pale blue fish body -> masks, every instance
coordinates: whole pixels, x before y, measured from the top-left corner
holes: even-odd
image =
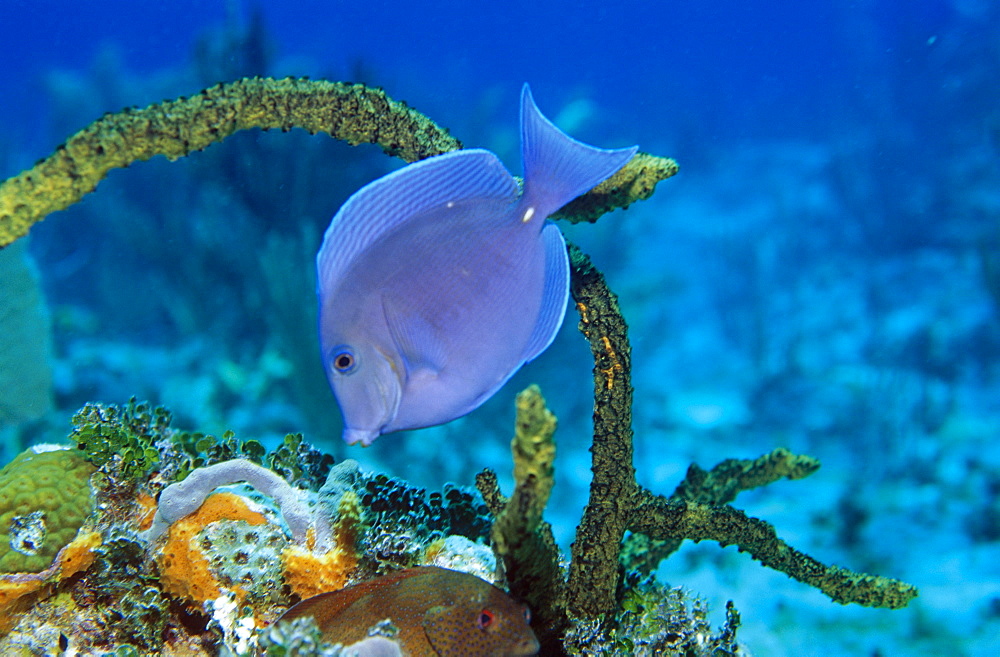
[[[568,299],[569,265],[564,239],[556,226],[545,219],[566,203],[600,183],[627,163],[637,149],[600,150],[571,139],[541,114],[525,84],[520,105],[524,191],[493,153],[479,149],[460,150],[416,162],[374,181],[354,194],[332,219],[317,257],[321,347],[324,366],[344,417],[344,441],[368,445],[381,434],[445,423],[472,411],[492,395],[524,364],[539,355],[553,340],[562,323]]]

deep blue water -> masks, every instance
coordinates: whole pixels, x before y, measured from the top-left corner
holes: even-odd
[[[0,176],[14,175],[104,112],[171,98],[244,74],[307,75],[375,84],[447,126],[468,145],[492,148],[517,174],[517,94],[528,81],[541,108],[579,139],[611,148],[630,145],[679,160],[682,174],[661,184],[654,198],[588,226],[563,227],[607,274],[631,326],[636,394],[636,445],[641,482],[669,494],[692,460],[707,468],[726,457],[754,457],[781,445],[816,455],[825,463],[819,475],[741,496],[736,505],[774,523],[782,537],[823,560],[906,579],[924,591],[910,609],[891,613],[839,607],[734,552],[706,544],[681,551],[660,575],[705,595],[716,611],[731,597],[744,613],[744,637],[754,654],[987,654],[999,628],[1000,452],[1000,154],[1000,5],[995,0],[774,2],[299,2],[69,2],[5,0],[0,5]],[[173,407],[179,425],[270,440],[299,429],[323,448],[435,488],[447,480],[468,484],[482,466],[507,472],[513,394],[538,381],[560,419],[559,479],[549,516],[567,546],[589,483],[590,360],[570,314],[555,345],[473,415],[441,428],[384,438],[364,453],[339,446],[337,409],[312,355],[312,259],[318,235],[347,195],[397,165],[372,149],[348,149],[322,136],[244,134],[174,164],[159,159],[114,173],[84,202],[34,227],[30,244],[53,320],[54,411],[43,419],[0,428],[0,462],[27,443],[64,436],[66,417],[87,400],[123,403],[131,394]]]
[[[628,127],[621,138],[650,140],[650,133],[667,132],[662,121],[668,114],[705,122],[703,138],[760,134],[814,134],[828,125],[836,112],[863,112],[876,85],[911,84],[930,96],[947,74],[930,61],[935,50],[960,47],[957,41],[973,37],[980,20],[961,16],[946,2],[832,2],[819,5],[787,1],[769,3],[765,10],[742,2],[682,3],[528,2],[485,3],[474,10],[465,2],[435,2],[422,9],[390,2],[353,3],[339,2],[228,3],[222,2],[100,2],[86,4],[7,0],[1,30],[5,41],[4,73],[0,79],[5,114],[28,121],[46,106],[40,87],[42,78],[53,70],[86,70],[99,52],[111,43],[135,73],[149,74],[187,62],[197,37],[233,16],[242,21],[257,8],[262,12],[276,54],[309,59],[304,68],[343,75],[360,62],[396,94],[439,115],[490,84],[517,88],[522,81],[561,91],[583,88]],[[302,74],[295,66],[277,72]],[[988,3],[978,12],[988,18]]]

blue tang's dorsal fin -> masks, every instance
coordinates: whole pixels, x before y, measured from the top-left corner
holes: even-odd
[[[408,165],[369,184],[350,197],[337,213],[326,232],[317,257],[318,281],[322,293],[324,284],[340,281],[351,264],[372,245],[410,219],[449,202],[472,198],[516,199],[518,192],[517,183],[493,152],[480,149],[465,149],[433,157]]]
[[[524,173],[524,198],[535,209],[531,216],[543,219],[573,199],[588,191],[623,167],[638,150],[637,146],[621,149],[601,149],[579,142],[563,132],[542,114],[534,102],[529,87],[526,83],[522,88],[521,109],[521,144]]]

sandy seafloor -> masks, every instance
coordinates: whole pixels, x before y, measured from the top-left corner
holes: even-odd
[[[929,69],[965,91],[941,90],[945,106],[916,119],[906,114],[906,84],[868,121],[831,112],[824,130],[754,126],[765,111],[713,138],[712,115],[671,123],[661,82],[643,111],[595,83],[554,85],[551,70],[533,87],[540,106],[574,135],[609,147],[639,141],[644,151],[679,158],[683,172],[662,184],[652,199],[564,233],[591,255],[619,296],[632,336],[637,477],[649,489],[669,495],[691,461],[708,468],[726,457],[753,458],[781,446],[820,458],[823,468],[804,481],[785,481],[739,496],[734,505],[773,524],[783,540],[822,561],[901,579],[920,587],[920,596],[902,611],[844,607],[727,547],[687,544],[660,568],[659,577],[707,598],[716,624],[730,598],[742,613],[741,639],[751,655],[993,655],[1000,644],[1000,330],[1000,255],[1000,115],[996,110],[999,39],[986,28],[998,13],[971,3],[953,3],[941,39],[990,38],[975,57],[950,56]],[[0,427],[2,461],[30,442],[54,441],[66,433],[68,416],[86,400],[121,403],[133,395],[172,408],[178,426],[273,442],[298,429],[319,447],[431,488],[450,481],[468,485],[483,466],[507,473],[514,393],[537,381],[560,419],[557,487],[547,516],[567,548],[589,486],[590,359],[571,310],[556,344],[472,415],[441,427],[381,438],[371,450],[345,449],[336,437],[336,405],[315,368],[306,372],[311,345],[289,342],[311,332],[311,244],[343,197],[395,165],[375,152],[330,148],[321,136],[249,135],[178,164],[155,161],[113,174],[86,202],[37,226],[31,238],[53,322],[53,408],[44,418]],[[0,140],[0,174],[11,175],[102,112],[197,90],[204,77],[239,69],[198,70],[211,55],[138,73],[128,51],[108,47],[85,61],[38,71],[27,101],[44,108],[41,127],[12,127]],[[411,101],[472,146],[494,148],[517,174],[515,83],[505,79],[474,82],[475,60],[463,60],[439,92],[412,94],[414,71],[403,65],[326,63],[273,37],[270,73],[355,74]],[[297,170],[270,175],[251,170],[262,163]],[[273,310],[283,288],[296,291],[289,307]],[[113,246],[94,247],[92,226]],[[337,180],[323,195],[316,191],[327,175]],[[272,231],[268,211],[282,214]],[[621,124],[642,115],[644,125]]]

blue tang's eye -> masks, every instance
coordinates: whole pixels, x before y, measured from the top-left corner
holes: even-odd
[[[356,360],[352,352],[346,349],[339,349],[333,356],[331,360],[333,368],[339,373],[346,374],[354,370],[356,365]]]

